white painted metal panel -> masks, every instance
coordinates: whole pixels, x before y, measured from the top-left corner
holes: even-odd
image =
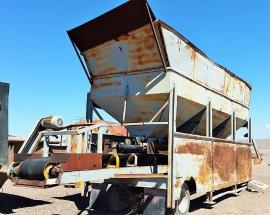
[[[150,24],[149,24],[139,29],[132,31],[125,35],[120,36],[88,50],[83,53],[89,70],[94,76],[103,76],[134,71],[160,67],[162,66],[162,62],[154,39],[152,30]]]
[[[86,51],[84,54],[88,64],[93,58],[93,65],[90,65],[90,70],[94,76],[91,92],[92,101],[107,112],[120,122],[123,118],[124,101],[127,94],[127,102],[125,118],[125,122],[129,123],[149,121],[164,104],[168,99],[169,92],[171,85],[175,85],[178,98],[177,121],[177,128],[203,109],[210,99],[213,109],[213,128],[215,128],[231,115],[232,110],[236,110],[237,124],[238,128],[242,126],[247,120],[249,116],[248,111],[249,104],[250,90],[245,83],[211,61],[184,39],[173,31],[161,27],[161,35],[167,55],[169,66],[166,73],[162,66],[159,55],[150,26],[147,25],[119,37],[118,40],[112,40]],[[134,135],[158,137],[167,135],[167,130],[166,126],[154,125],[136,126],[129,128],[129,132]],[[201,121],[196,134],[205,135],[205,115]],[[156,119],[162,121],[168,121],[168,108],[165,108],[162,114]]]
[[[190,78],[192,78],[193,74],[194,64],[195,55],[195,51],[188,45],[182,40],[178,37],[176,37],[174,33],[165,29],[162,29],[163,35],[165,39],[164,41],[166,48],[168,56],[168,59],[170,63],[170,66],[178,71],[182,74]]]
[[[205,56],[196,50],[191,45],[186,43],[184,39],[175,33],[165,28],[162,28],[162,32],[170,65],[174,70],[183,75],[220,93],[225,96],[227,96],[236,101],[246,106],[249,106],[250,90],[246,83],[243,82],[233,75],[210,60]]]

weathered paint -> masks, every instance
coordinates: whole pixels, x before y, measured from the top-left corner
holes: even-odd
[[[86,153],[87,151],[88,138],[88,134],[86,130],[83,132],[78,134],[76,133],[69,135],[67,135],[65,141],[67,146],[67,152],[70,153]],[[77,130],[78,128],[78,126],[75,126],[70,128],[72,130]]]
[[[177,121],[177,127],[184,123],[203,109],[209,100],[211,100],[213,109],[213,128],[215,128],[230,116],[233,107],[235,109],[237,120],[237,129],[245,124],[249,116],[248,108],[246,108],[237,103],[232,102],[229,98],[224,97],[195,83],[180,75],[169,68],[167,74],[161,70],[135,74],[131,74],[124,76],[113,76],[102,79],[96,79],[93,84],[91,94],[93,101],[100,107],[105,110],[118,121],[122,120],[125,92],[127,84],[129,88],[127,103],[126,122],[138,122],[149,121],[163,105],[168,99],[169,91],[169,87],[173,82],[176,83],[176,92],[178,96]],[[168,133],[166,127],[160,128],[160,126],[149,126],[145,127],[139,126],[129,128],[129,132],[134,136],[139,135],[151,136],[162,135],[164,136]],[[205,115],[199,125],[196,134],[205,135]],[[166,108],[161,116],[161,121],[168,121],[168,109]],[[231,131],[229,126],[224,133],[225,139]],[[141,131],[145,132],[142,135]]]
[[[87,148],[86,131],[90,125],[87,125],[85,120],[81,120],[76,124],[70,127],[71,130],[77,130],[78,128],[82,129],[85,128],[85,132],[79,133],[81,134],[72,134],[67,136],[66,140],[65,140],[68,147],[67,151],[70,153],[85,153],[87,152]],[[102,123],[109,125],[106,128],[106,135],[104,138],[106,137],[110,139],[112,138],[113,139],[118,137],[116,136],[120,137],[125,137],[128,136],[128,132],[124,126],[119,125],[115,125],[115,123],[106,121],[98,120],[93,120],[93,124],[97,124]],[[91,130],[92,134],[98,134],[98,128],[93,128],[95,129]],[[123,138],[123,142],[124,140],[124,138]]]
[[[95,125],[96,124],[104,123],[108,125],[107,130],[108,130],[107,134],[109,135],[120,136],[127,136],[127,130],[124,126],[118,125],[114,122],[106,121],[95,119],[94,119],[92,123]],[[73,129],[75,130],[79,128],[89,127],[90,125],[85,121],[87,120],[83,119],[79,121],[79,122],[72,126],[71,127],[72,131]],[[98,133],[98,128],[91,129],[92,133]]]
[[[116,36],[108,37],[106,41],[95,43],[95,46],[91,45],[93,38],[89,40],[89,45],[86,36],[82,32],[92,32],[94,37],[95,34],[93,25],[97,23],[97,20],[93,20],[80,27],[75,29],[76,36],[75,39],[76,45],[83,41],[84,46],[90,45],[88,49],[80,49],[84,57],[93,81],[91,92],[91,97],[94,103],[103,109],[116,119],[121,122],[123,117],[123,109],[125,99],[127,95],[127,110],[125,117],[125,122],[138,122],[150,120],[166,101],[163,97],[160,101],[158,98],[165,95],[168,97],[170,87],[175,84],[179,103],[179,107],[177,113],[177,128],[203,109],[210,99],[213,110],[213,129],[229,117],[234,109],[236,113],[237,123],[237,129],[245,124],[249,116],[248,110],[250,101],[251,87],[244,81],[225,68],[217,64],[211,60],[200,50],[180,34],[164,23],[155,19],[153,24],[154,28],[151,28],[150,16],[148,20],[144,20],[145,24],[137,26],[124,33],[123,32]],[[146,127],[139,126],[128,128],[132,136],[141,135],[149,137],[162,136],[167,136],[167,129],[156,126],[148,126]],[[205,118],[204,116],[195,134],[205,135]],[[101,16],[98,22],[101,25],[103,17],[104,23],[109,23],[108,17],[110,12],[105,15]],[[165,60],[164,64],[157,45],[160,44],[162,55]],[[228,129],[227,127],[223,133],[225,139],[229,134]],[[164,120],[168,121],[168,117],[160,116],[160,120]],[[124,11],[118,9],[119,15],[124,14]],[[142,7],[142,12],[146,12],[144,7]],[[112,28],[109,33],[114,33]],[[131,26],[133,22],[126,24]],[[165,116],[167,110],[163,110]],[[154,29],[157,36],[155,39]],[[126,91],[128,85],[128,94]],[[117,26],[115,31],[118,32]],[[162,67],[165,64],[166,68]]]
[[[151,68],[157,68],[162,66],[161,59],[158,50],[150,24],[149,24],[139,29],[132,31],[125,35],[122,35],[98,46],[83,53],[86,59],[88,67],[94,77],[105,76],[121,73],[126,73],[126,72],[143,70]]]
[[[235,176],[236,172],[236,153],[235,149],[236,145],[234,144],[219,142],[213,142],[213,189],[220,189],[226,187],[232,186],[232,185],[236,184],[236,180]]]
[[[67,161],[63,163],[61,163],[61,167],[63,171],[75,171],[82,170],[101,169],[102,167],[102,154],[94,153],[89,154],[83,153],[77,154],[79,153],[72,153],[67,155]]]
[[[211,60],[202,52],[185,38],[173,29],[164,23],[161,23],[161,32],[163,35],[168,56],[169,61],[169,65],[177,72],[187,77],[224,95],[229,97],[242,104],[249,107],[250,90],[251,92],[250,86],[245,82],[230,72],[225,68],[217,64]]]
[[[168,99],[170,86],[174,83],[176,84],[176,91],[178,98],[177,123],[177,128],[203,109],[210,99],[213,110],[213,129],[229,117],[233,109],[235,110],[237,119],[237,128],[242,127],[246,122],[249,116],[249,112],[248,108],[249,104],[250,91],[249,86],[218,66],[188,44],[178,35],[166,28],[161,28],[159,34],[164,40],[165,49],[168,56],[169,67],[167,69],[167,74],[161,67],[161,61],[156,57],[150,58],[138,57],[146,60],[143,64],[137,63],[140,61],[133,61],[134,56],[145,56],[148,50],[158,56],[158,50],[154,42],[153,36],[150,32],[150,26],[145,26],[125,35],[121,36],[120,39],[109,41],[93,49],[88,50],[85,54],[86,61],[94,63],[89,68],[94,76],[91,94],[94,103],[106,111],[118,121],[122,120],[126,86],[129,87],[127,103],[126,122],[136,122],[149,121]],[[167,135],[167,131],[166,127],[160,128],[160,126],[137,126],[129,128],[129,132],[133,135],[156,136]],[[121,43],[129,44],[118,49],[126,53],[125,57],[119,56],[121,63],[126,62],[125,66],[117,64],[118,60],[112,59],[109,55],[117,56],[112,44]],[[196,131],[196,134],[205,135],[205,115],[201,121]],[[133,36],[139,34],[140,31],[145,38],[151,41],[149,46],[145,43],[134,40]],[[168,109],[165,109],[160,119],[166,121],[168,120],[167,113]],[[228,137],[230,127],[227,127],[223,133],[224,138]],[[108,73],[106,68],[115,67]]]
[[[211,142],[204,141],[198,140],[192,140],[175,138],[175,150],[173,155],[175,174],[175,178],[181,178],[183,184],[184,179],[190,179],[191,177],[195,180],[198,192],[206,192],[211,189],[212,183],[212,163],[211,146],[212,148]]]
[[[251,149],[247,146],[242,147],[238,146],[237,148],[236,155],[236,161],[237,159],[236,165],[237,183],[240,183],[244,181],[250,180],[252,176],[252,156],[250,150]]]
[[[186,180],[194,179],[196,183],[197,193],[203,193],[224,188],[249,181],[251,179],[252,169],[252,165],[251,150],[249,146],[221,141],[212,141],[174,137],[174,152],[173,156],[175,173],[175,184],[174,184],[176,191],[173,196],[177,199],[179,183],[182,183]],[[178,180],[181,179],[181,182]]]

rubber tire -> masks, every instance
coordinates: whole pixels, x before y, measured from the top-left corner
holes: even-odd
[[[176,201],[176,206],[174,210],[174,215],[185,215],[189,214],[190,200],[190,195],[188,187],[186,183],[185,182],[182,186],[181,194],[180,195],[180,199]],[[179,205],[183,199],[187,202],[186,203],[187,206],[185,211],[180,211],[178,205],[179,207]]]

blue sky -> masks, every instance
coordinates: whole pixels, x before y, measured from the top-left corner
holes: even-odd
[[[85,116],[85,106],[86,94],[89,89],[89,85],[68,38],[66,31],[83,23],[126,1],[118,0],[109,1],[105,0],[76,0],[49,0],[43,1],[34,0],[12,1],[0,1],[0,81],[11,83],[10,98],[10,133],[21,136],[26,136],[31,130],[35,122],[43,116],[52,115],[62,115],[66,123],[74,122]],[[186,1],[172,0],[168,1],[156,0],[148,0],[156,16],[173,27],[204,51],[210,58],[229,69],[253,85],[251,112],[253,119],[253,130],[255,138],[265,138],[270,137],[270,74],[269,70],[270,30],[270,1],[266,0],[228,0],[224,1],[208,0],[203,1],[193,0]]]

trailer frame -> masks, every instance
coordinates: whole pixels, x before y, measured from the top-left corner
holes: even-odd
[[[137,125],[168,124],[168,165],[148,166],[119,167],[103,169],[66,172],[64,172],[57,178],[47,179],[45,185],[63,184],[70,183],[85,182],[85,193],[87,193],[89,182],[95,187],[93,194],[90,195],[90,207],[100,192],[106,192],[107,188],[104,190],[104,185],[119,185],[129,187],[139,187],[144,189],[146,193],[157,193],[166,208],[177,209],[177,205],[183,185],[191,180],[197,188],[194,192],[199,193],[206,193],[208,197],[209,203],[214,201],[213,193],[217,190],[229,187],[233,187],[233,193],[238,191],[237,185],[247,182],[249,180],[237,181],[237,174],[236,170],[237,166],[236,159],[234,159],[234,163],[233,178],[232,183],[223,182],[216,187],[214,172],[215,167],[213,162],[214,156],[214,151],[217,144],[225,144],[224,147],[232,148],[235,157],[238,148],[246,147],[250,148],[251,142],[241,142],[235,141],[235,111],[232,109],[231,120],[231,139],[223,139],[212,137],[212,116],[211,101],[208,102],[205,110],[207,114],[206,121],[206,136],[201,136],[192,134],[176,132],[176,114],[177,98],[174,85],[172,86],[168,100],[149,122],[126,123],[114,124],[116,125],[133,126]],[[179,140],[184,141],[191,140],[194,142],[199,141],[198,146],[203,141],[208,143],[211,154],[211,170],[209,174],[210,179],[209,183],[200,187],[195,179],[196,175],[182,176],[177,175],[177,160],[176,145],[179,146]],[[103,143],[102,137],[104,132],[101,128],[109,126],[105,124],[91,125],[88,129],[99,128],[98,143],[99,153],[102,153]],[[168,104],[169,106],[169,122],[154,122],[157,117]],[[75,131],[49,131],[42,132],[43,137],[57,134],[61,135],[86,132],[87,128],[79,132]],[[252,136],[250,127],[248,130],[248,137]],[[47,156],[47,152],[43,152],[43,156]],[[85,144],[87,144],[87,138],[85,138]],[[44,147],[44,151],[49,149]],[[250,172],[247,172],[249,178]],[[88,102],[93,102],[88,99]],[[93,104],[89,106],[94,107]],[[165,197],[166,202],[163,201]],[[89,111],[95,111],[93,109]],[[192,152],[190,153],[193,157]]]

